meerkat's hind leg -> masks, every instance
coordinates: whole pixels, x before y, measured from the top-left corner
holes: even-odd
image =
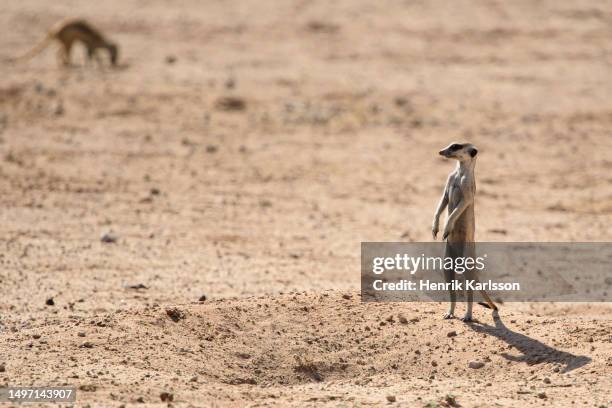
[[[94,51],[90,48],[89,47],[86,49],[85,62],[84,66],[88,67],[93,64]]]
[[[470,288],[470,290],[467,290],[467,307],[466,312],[464,316],[461,320],[465,322],[469,322],[472,321],[472,317],[473,299],[473,292]]]
[[[467,286],[467,282],[475,280],[475,275],[474,271],[470,269],[464,272],[464,277],[466,284],[465,292],[466,294],[466,301],[467,305],[466,312],[461,321],[468,322],[472,321],[473,300],[474,294],[472,288]]]
[[[67,67],[71,65],[71,54],[72,44],[71,42],[67,43],[62,42],[58,52],[58,58],[60,63],[63,67]]]
[[[104,63],[99,52],[97,48],[93,47],[88,47],[87,50],[88,65],[93,64],[95,60],[95,62],[98,68],[102,68],[104,65]]]
[[[85,66],[89,67],[94,65],[94,61],[99,65],[100,65],[98,57],[96,51],[95,47],[90,46],[86,44],[86,51]]]
[[[456,292],[452,288],[448,290],[450,299],[449,307],[447,311],[443,316],[444,319],[450,319],[454,318],[454,311],[456,303]],[[444,275],[446,283],[452,283],[455,277],[455,272],[451,269],[444,269]]]
[[[63,45],[58,48],[57,52],[57,56],[58,66],[66,68],[69,64],[68,59],[66,53],[66,49]]]

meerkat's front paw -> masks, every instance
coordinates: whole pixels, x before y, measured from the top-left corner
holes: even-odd
[[[447,239],[451,232],[453,228],[453,226],[447,223],[444,229],[443,236],[443,240]]]
[[[432,225],[432,236],[435,241],[437,239],[437,235],[439,230],[438,223],[436,222],[435,221]]]
[[[464,322],[471,322],[473,319],[472,315],[470,314],[466,314],[461,320]]]
[[[443,316],[444,319],[453,319],[454,317],[454,313],[450,311],[446,312]]]

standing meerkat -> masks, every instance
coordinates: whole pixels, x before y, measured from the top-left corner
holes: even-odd
[[[110,61],[113,66],[117,65],[118,53],[118,46],[114,43],[107,40],[101,33],[85,20],[75,19],[59,22],[50,29],[46,37],[37,45],[21,57],[16,58],[14,61],[26,60],[35,56],[41,52],[54,40],[60,43],[60,47],[58,56],[61,63],[66,66],[70,64],[70,55],[73,44],[77,41],[83,43],[87,50],[87,59],[91,61],[94,57],[100,62],[97,52],[100,49],[105,49],[109,52]]]
[[[474,202],[476,189],[474,168],[478,151],[476,147],[469,143],[460,144],[453,143],[439,152],[441,156],[454,159],[458,161],[457,167],[450,174],[446,183],[442,196],[436,209],[432,226],[432,234],[435,241],[439,228],[439,218],[444,209],[448,206],[448,215],[442,238],[446,241],[445,257],[453,258],[466,257],[476,258],[475,249],[475,221]],[[472,321],[473,290],[466,288],[467,294],[467,311],[462,321]],[[456,300],[455,290],[449,289],[450,303],[448,311],[443,317],[447,319],[453,318]],[[486,302],[483,306],[496,310],[498,309],[484,290],[479,290]],[[447,283],[451,283],[455,278],[455,271],[451,269],[444,269],[444,275]],[[476,279],[475,270],[468,270],[464,273],[465,279]]]

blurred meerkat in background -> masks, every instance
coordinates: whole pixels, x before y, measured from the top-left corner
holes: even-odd
[[[27,60],[32,58],[44,50],[51,42],[56,41],[60,43],[60,48],[58,52],[58,58],[60,63],[65,66],[70,65],[70,56],[73,44],[80,41],[86,48],[88,62],[95,58],[99,64],[103,64],[98,53],[101,48],[108,52],[111,65],[116,67],[118,56],[118,46],[114,43],[108,40],[96,29],[91,24],[84,20],[80,19],[72,19],[59,22],[50,29],[46,37],[37,45],[21,57],[16,58],[12,61],[18,61]]]

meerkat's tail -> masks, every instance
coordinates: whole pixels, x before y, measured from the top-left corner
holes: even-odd
[[[49,34],[40,42],[26,53],[20,56],[9,60],[11,62],[19,62],[26,61],[32,58],[44,50],[49,44],[53,39],[53,35]]]
[[[484,290],[479,291],[483,297],[485,301],[486,302],[478,302],[478,304],[486,308],[491,309],[496,311],[499,309]]]

